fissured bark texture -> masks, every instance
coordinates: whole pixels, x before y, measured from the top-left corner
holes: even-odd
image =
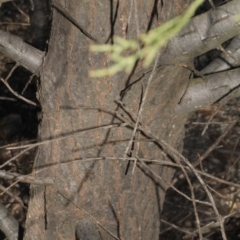
[[[84,235],[91,239],[129,239],[159,239],[160,216],[167,187],[173,175],[174,169],[157,164],[147,164],[152,170],[162,178],[157,177],[139,161],[133,173],[134,161],[122,160],[126,148],[132,135],[132,129],[119,120],[114,112],[126,119],[125,123],[131,123],[136,119],[141,101],[146,88],[147,82],[152,72],[153,65],[147,69],[143,69],[140,61],[131,74],[121,72],[111,77],[99,78],[90,78],[88,74],[90,70],[106,67],[111,64],[107,54],[93,53],[88,48],[94,43],[74,26],[59,12],[53,9],[52,31],[48,51],[41,73],[41,87],[39,91],[39,99],[42,105],[43,117],[39,133],[40,141],[66,136],[67,138],[44,144],[39,147],[34,169],[36,177],[48,176],[54,178],[54,185],[45,187],[31,186],[31,197],[27,219],[25,239],[84,239]],[[62,0],[57,2],[94,37],[100,42],[113,42],[113,36],[117,35],[129,39],[135,39],[142,33],[161,24],[184,11],[189,4],[190,0],[148,0],[99,1],[79,0]],[[142,128],[146,129],[158,138],[163,139],[177,149],[181,150],[184,131],[185,117],[174,117],[173,110],[180,99],[188,83],[188,70],[178,66],[162,66],[158,65],[154,74],[145,103],[140,123]],[[137,131],[128,156],[147,159],[167,160],[167,155],[162,153],[161,148],[144,134]],[[126,111],[116,104],[116,100],[122,102]]]

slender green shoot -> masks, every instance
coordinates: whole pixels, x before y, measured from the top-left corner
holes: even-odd
[[[138,59],[143,59],[143,66],[148,67],[151,63],[160,49],[167,44],[169,40],[181,31],[184,26],[188,23],[190,19],[194,14],[197,8],[202,4],[204,0],[195,0],[189,7],[182,15],[178,16],[156,28],[144,34],[142,34],[138,40],[127,40],[123,38],[119,37],[114,37],[114,45],[107,44],[99,45],[94,45],[90,47],[91,51],[96,52],[104,52],[108,54],[113,64],[107,68],[90,71],[90,77],[103,77],[109,75],[113,75],[120,71],[125,71],[129,73],[133,68],[135,64]]]

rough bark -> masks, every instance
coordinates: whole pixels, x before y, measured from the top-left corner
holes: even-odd
[[[53,14],[52,31],[47,55],[41,71],[41,88],[39,94],[39,100],[42,106],[43,116],[39,134],[40,140],[51,139],[72,134],[76,135],[60,141],[56,141],[39,147],[34,169],[36,177],[45,177],[50,176],[56,182],[51,186],[31,186],[31,199],[27,218],[25,239],[77,239],[88,232],[92,239],[114,239],[113,235],[119,239],[159,239],[160,217],[166,190],[174,172],[172,168],[152,164],[148,165],[153,171],[161,176],[164,181],[158,179],[139,162],[132,175],[133,163],[121,160],[132,134],[132,129],[121,125],[115,126],[122,121],[108,111],[114,111],[131,121],[129,115],[116,105],[115,100],[121,100],[132,116],[136,118],[143,93],[153,67],[143,70],[140,61],[132,74],[120,73],[112,77],[97,79],[89,78],[88,73],[90,69],[106,67],[110,62],[106,55],[93,53],[88,50],[93,41],[88,38],[58,12],[54,10]],[[136,38],[139,33],[145,32],[149,29],[166,21],[185,10],[191,0],[144,1],[146,0],[104,1],[72,0],[66,1],[62,0],[58,3],[65,7],[86,29],[93,36],[101,42],[111,41],[111,37],[115,34],[128,38]],[[174,117],[174,109],[188,85],[188,70],[177,66],[158,66],[155,72],[144,107],[143,114],[141,120],[141,126],[147,128],[157,137],[163,139],[176,148],[181,149],[184,130],[185,117]],[[130,155],[150,159],[166,159],[159,146],[138,132]],[[83,161],[88,158],[105,157],[111,156],[119,159],[115,160]],[[95,128],[112,124],[112,128]]]

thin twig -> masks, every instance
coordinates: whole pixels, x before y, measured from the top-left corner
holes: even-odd
[[[9,189],[7,189],[2,185],[0,183],[0,188],[2,191],[0,194],[1,196],[5,193],[15,200],[19,203],[20,203],[21,206],[25,206],[24,205],[22,201],[19,197],[14,195],[14,194],[9,191]]]
[[[48,178],[46,177],[43,179],[37,178],[27,175],[23,175],[16,173],[9,172],[4,170],[0,170],[0,177],[6,179],[14,180],[22,182],[29,183],[36,185],[49,185],[53,184],[53,180],[49,177]]]
[[[192,164],[180,153],[169,144],[163,140],[161,140],[156,137],[148,130],[147,131],[145,130],[144,132],[151,135],[152,138],[156,138],[156,141],[163,147],[164,151],[170,155],[177,163],[180,163],[180,159],[184,161],[194,174],[197,178],[200,183],[204,189],[209,199],[212,204],[212,207],[215,213],[220,224],[220,227],[223,239],[226,240],[227,240],[225,231],[224,226],[224,220],[220,214],[219,213],[212,195],[206,186],[205,182],[203,180]]]
[[[42,171],[56,165],[57,164],[61,165],[68,164],[74,162],[79,162],[98,161],[103,161],[107,160],[111,161],[115,161],[119,160],[123,161],[126,160],[122,157],[112,157],[108,156],[106,157],[102,156],[104,157],[98,157],[84,158],[76,159],[59,163],[49,165],[45,167],[42,167],[40,171]],[[150,159],[131,157],[127,157],[127,160],[130,161],[140,161],[153,164],[163,165],[180,168],[179,164],[168,161],[166,161],[158,159]],[[210,174],[203,172],[199,170],[197,170],[196,169],[197,173],[220,183],[235,187],[240,188],[240,184],[235,183],[231,182],[215,177]],[[191,170],[186,166],[182,166],[189,172],[191,172]],[[173,185],[168,183],[169,187],[172,187]]]
[[[16,22],[18,23],[10,22],[1,22],[0,25],[19,25],[28,27],[31,25],[28,23],[24,23]]]
[[[8,82],[9,79],[12,75],[15,70],[19,65],[20,64],[16,63],[9,73],[5,79],[5,82]]]
[[[29,147],[28,147],[20,152],[20,153],[14,156],[5,162],[1,165],[0,164],[0,169],[1,169],[13,161],[26,152],[30,150],[36,146],[31,146]]]
[[[212,122],[208,123],[204,122],[193,122],[190,124],[195,125],[205,125],[209,124],[218,125],[227,125],[230,123],[228,122]]]
[[[216,9],[216,7],[212,0],[208,0],[208,1],[213,9]]]
[[[210,117],[203,130],[201,134],[201,136],[203,136],[207,130],[209,125],[214,117],[218,112],[223,105],[224,104],[219,104],[219,106],[217,106],[217,109],[215,111]]]
[[[36,143],[36,139],[34,140],[28,140],[16,142],[0,146],[0,149],[4,149],[13,150],[11,149],[7,149],[14,146],[18,146],[23,144]]]
[[[28,14],[27,14],[17,5],[13,2],[12,3],[23,16],[27,19],[28,23],[30,23],[30,19]]]
[[[226,51],[227,50],[223,48],[221,44],[217,49],[218,49],[224,53],[227,57],[231,58],[237,63],[238,63],[239,66],[240,64],[239,60],[231,53],[232,52]]]
[[[85,129],[78,132],[69,134],[70,135],[63,136],[56,138],[43,141],[31,144],[28,144],[23,146],[11,147],[6,149],[8,150],[21,149],[26,148],[18,154],[7,161],[1,165],[0,164],[0,169],[7,165],[21,155],[26,152],[38,146],[51,143],[58,141],[64,140],[70,138],[76,137],[83,133],[95,131],[101,129],[109,129],[115,127],[124,127],[128,125],[127,123],[122,123],[118,124],[104,125],[103,126],[88,128],[90,129]]]
[[[201,155],[193,165],[195,167],[199,165],[199,163],[201,163],[219,144],[229,132],[232,128],[236,125],[237,121],[233,121],[227,128],[221,136],[219,136],[217,140],[206,150],[204,154]]]
[[[184,228],[181,228],[172,223],[170,223],[167,221],[163,219],[161,219],[161,223],[162,222],[167,225],[174,229],[177,229],[179,231],[190,235],[193,236],[196,234],[194,233],[193,233],[183,229]]]
[[[29,144],[21,146],[13,147],[9,147],[6,149],[10,150],[26,148],[28,148],[21,152],[21,153],[14,157],[15,158],[19,156],[32,148],[42,145],[55,142],[56,141],[60,141],[65,139],[79,136],[79,134],[86,132],[93,131],[104,128],[109,129],[107,128],[116,127],[134,127],[134,124],[128,122],[128,120],[123,117],[118,115],[115,111],[107,110],[96,108],[84,107],[80,107],[88,110],[90,110],[89,109],[98,111],[100,110],[113,115],[123,122],[122,124],[110,125],[105,126],[95,127],[89,129],[85,129],[78,132],[61,137],[57,137],[53,139],[41,141],[33,144]],[[229,182],[219,178],[213,176],[207,173],[196,170],[197,172],[198,173],[213,180],[217,181],[221,183],[238,187],[240,187],[240,185],[235,183]],[[140,159],[144,161],[149,161],[153,163],[164,164],[175,167],[179,167],[179,165],[171,162],[169,161],[164,161],[157,159],[150,160],[148,159],[142,159],[144,158]],[[141,127],[139,127],[138,130],[143,132],[152,142],[157,142],[157,144],[159,140],[154,136],[150,133],[145,130]],[[77,159],[77,161],[91,161],[108,159],[112,160],[116,160],[116,157],[100,157],[98,158],[93,158]],[[131,160],[131,159],[135,162],[136,158],[129,158],[128,156],[127,160]],[[117,157],[117,159],[122,160],[125,158]],[[187,171],[192,171],[187,167],[185,167]],[[4,165],[0,166],[1,169],[6,163]],[[11,161],[13,159],[11,159],[7,161]]]
[[[20,149],[27,148],[31,147],[31,148],[46,144],[52,143],[57,141],[61,141],[69,138],[73,138],[78,136],[82,134],[83,133],[93,132],[94,131],[104,129],[108,129],[116,127],[126,127],[130,124],[126,123],[118,123],[114,124],[111,124],[100,126],[95,127],[87,128],[71,134],[54,138],[31,144],[24,145],[15,147],[10,147],[6,149],[9,150]],[[2,167],[1,165],[0,168]]]
[[[201,230],[200,223],[199,215],[198,215],[196,203],[198,201],[195,198],[195,196],[192,184],[184,167],[179,159],[180,158],[175,158],[176,161],[179,166],[182,170],[185,176],[188,183],[191,194],[191,200],[193,205],[194,211],[194,213],[198,230],[199,238],[200,239],[202,240],[203,238]],[[154,172],[147,166],[144,162],[144,166],[149,169],[153,174]],[[171,184],[167,184],[170,185],[175,191],[175,187]],[[157,173],[156,175],[159,177],[160,177]],[[182,193],[181,195],[183,195]]]
[[[18,101],[16,99],[7,97],[0,97],[0,100],[9,101]]]
[[[235,121],[231,123],[227,128],[224,133],[220,136],[218,138],[205,152],[205,153],[200,156],[193,164],[194,167],[196,167],[214,150],[229,132],[232,128],[236,125],[237,121]],[[182,174],[179,175],[179,176],[173,179],[172,184],[177,184],[175,183],[179,180],[177,179],[181,179],[185,176]]]
[[[144,106],[146,99],[148,94],[149,88],[152,82],[159,59],[160,55],[160,51],[159,50],[155,59],[153,69],[148,79],[146,88],[144,92],[140,106],[137,117],[134,128],[132,134],[131,138],[128,145],[127,146],[124,153],[124,157],[126,157],[131,146],[133,142],[134,136],[135,138],[136,132],[137,130],[141,119]]]
[[[180,153],[168,143],[152,134],[151,131],[146,128],[147,127],[143,128],[142,126],[139,126],[139,127],[144,134],[149,137],[155,140],[171,158],[175,161],[180,165],[185,176],[186,176],[185,170],[182,166],[181,164],[181,160],[185,161],[184,162],[191,170],[197,178],[200,183],[204,189],[209,199],[212,204],[212,207],[215,213],[220,224],[220,227],[223,239],[226,240],[227,240],[225,231],[223,223],[224,220],[219,213],[218,209],[217,208],[212,195],[206,186],[205,182],[203,180],[192,164]]]
[[[180,191],[170,183],[166,182],[161,176],[153,171],[149,166],[145,164],[146,163],[140,160],[142,159],[139,159],[142,163],[145,168],[150,172],[151,172],[151,174],[162,181],[169,187],[170,187],[179,194],[181,195],[188,200],[194,203],[195,204],[196,202],[200,204],[202,204],[207,206],[211,206],[211,204],[210,203],[194,199],[192,199],[182,192]]]
[[[5,82],[5,80],[1,78],[0,79],[12,94],[23,101],[27,103],[36,107],[39,107],[37,106],[39,105],[34,102],[31,102],[33,101],[27,99],[19,94],[13,90],[7,82]]]
[[[27,88],[32,81],[33,77],[37,75],[36,74],[32,74],[29,79],[27,83],[25,85],[21,93],[23,95],[25,92]]]

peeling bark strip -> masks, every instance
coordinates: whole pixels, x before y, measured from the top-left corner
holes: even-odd
[[[37,178],[50,177],[54,179],[54,184],[46,187],[36,186],[31,186],[31,197],[26,225],[26,233],[24,239],[50,240],[55,239],[76,239],[76,225],[86,219],[90,219],[98,229],[101,239],[112,240],[114,235],[119,239],[158,239],[160,228],[160,217],[167,185],[171,180],[174,172],[173,168],[149,164],[148,166],[164,180],[156,180],[150,171],[141,166],[137,166],[133,174],[131,174],[134,164],[122,160],[125,150],[132,135],[132,130],[124,126],[106,129],[96,127],[114,125],[121,122],[111,114],[100,109],[112,110],[132,121],[126,113],[115,104],[115,100],[119,99],[133,116],[137,115],[142,95],[149,77],[144,71],[140,65],[136,66],[135,72],[130,75],[120,73],[110,78],[98,79],[89,78],[88,70],[105,67],[111,62],[106,55],[93,53],[88,50],[92,41],[63,16],[56,11],[53,12],[52,32],[48,52],[41,73],[41,85],[40,100],[43,111],[43,118],[40,131],[41,140],[52,139],[86,129],[96,129],[74,137],[39,146],[39,154],[35,162],[34,169]],[[108,40],[112,33],[129,39],[137,38],[138,33],[145,33],[151,24],[152,28],[181,12],[175,12],[180,3],[182,12],[192,0],[179,0],[177,8],[175,0],[169,0],[161,2],[140,0],[113,1],[109,1],[69,0],[61,0],[57,2],[67,10],[76,21],[87,27],[85,29],[102,42]],[[163,66],[156,69],[155,76],[151,83],[144,107],[140,126],[147,126],[149,130],[181,151],[184,131],[185,117],[174,118],[174,108],[181,98],[180,94],[187,84],[188,70],[177,66]],[[131,154],[134,157],[169,160],[162,152],[158,145],[147,141],[138,141],[138,138],[147,140],[145,136],[137,132]],[[73,161],[80,158],[84,159],[90,157],[103,157],[102,161]],[[104,161],[107,156],[116,157],[116,161]],[[109,20],[116,16],[113,22]],[[91,214],[95,221],[89,218]],[[97,230],[90,230],[93,234]],[[82,233],[86,231],[85,226]],[[39,172],[43,168],[47,169]],[[66,197],[61,196],[59,192]]]

